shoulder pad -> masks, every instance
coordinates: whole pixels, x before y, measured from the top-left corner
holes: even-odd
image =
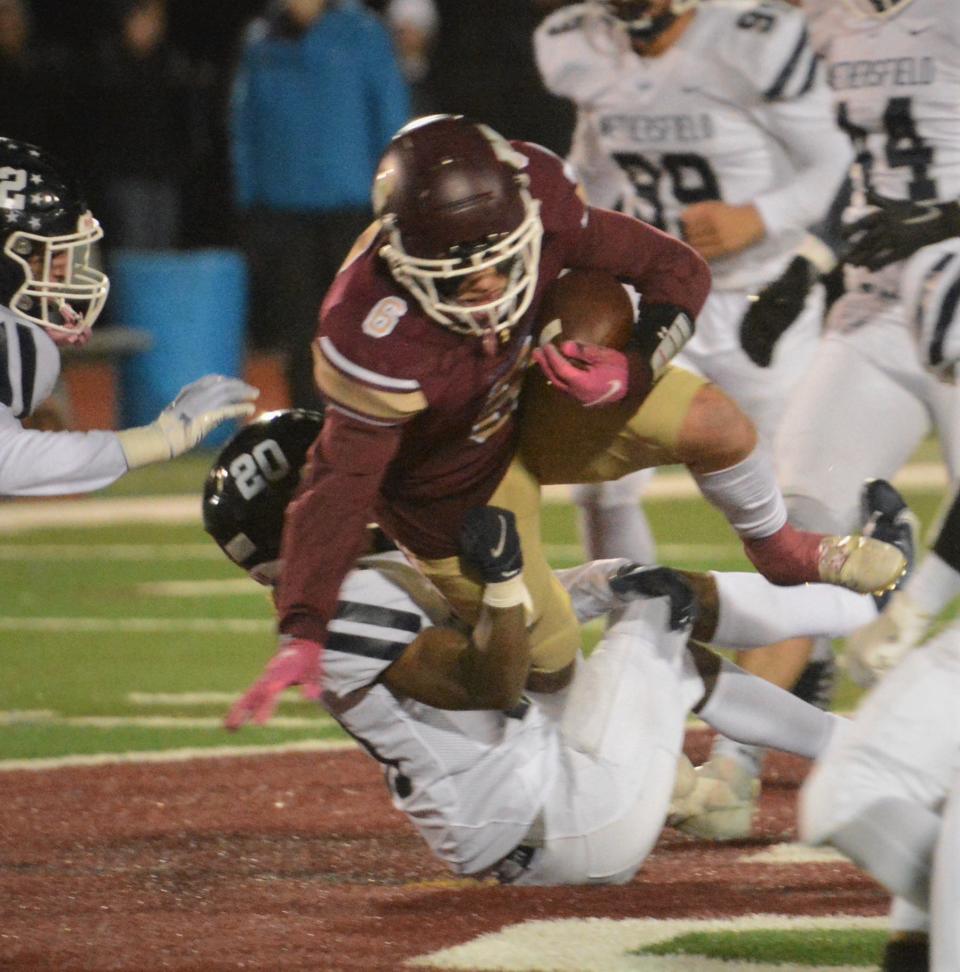
[[[728,65],[744,74],[766,101],[788,100],[804,94],[814,85],[817,74],[817,58],[811,44],[806,21],[801,11],[786,4],[771,0],[757,4],[725,3],[719,0],[714,8],[712,4],[703,5],[701,13],[728,19],[719,42],[721,55]]]
[[[10,409],[17,418],[27,416],[52,393],[59,375],[60,365],[59,353],[51,338],[40,328],[28,322],[19,320],[7,313],[0,317],[0,404]]]

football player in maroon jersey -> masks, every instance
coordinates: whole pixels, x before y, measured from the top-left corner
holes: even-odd
[[[581,638],[574,615],[543,554],[539,533],[539,485],[613,479],[640,467],[684,462],[708,499],[724,512],[760,572],[779,584],[825,580],[868,592],[896,581],[905,566],[901,552],[879,541],[801,533],[788,526],[783,500],[749,419],[719,389],[668,362],[689,335],[710,286],[707,264],[688,245],[626,215],[586,206],[571,171],[555,155],[533,144],[507,141],[483,124],[444,114],[410,122],[393,139],[374,178],[373,199],[377,221],[356,243],[323,303],[314,348],[316,381],[327,403],[326,423],[311,452],[300,493],[287,510],[277,597],[281,645],[264,673],[231,711],[230,725],[266,721],[282,688],[303,683],[315,696],[321,647],[340,583],[357,555],[367,522],[374,520],[411,555],[470,624],[476,620],[484,588],[462,568],[455,542],[466,510],[489,503],[514,510],[521,535],[534,665],[531,688],[548,690],[566,683]],[[634,351],[568,343],[539,345],[535,312],[544,289],[567,267],[602,268],[634,286],[642,298]]]

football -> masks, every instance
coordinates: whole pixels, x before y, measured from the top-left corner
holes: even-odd
[[[537,318],[541,331],[540,344],[550,341],[573,340],[622,350],[627,344],[633,332],[634,314],[632,302],[626,290],[615,276],[605,271],[590,269],[573,269],[558,278],[545,291]]]

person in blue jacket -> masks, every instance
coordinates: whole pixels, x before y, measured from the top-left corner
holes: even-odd
[[[234,200],[251,275],[250,343],[256,348],[284,352],[292,403],[300,408],[318,405],[313,379],[310,346],[322,297],[356,237],[371,220],[369,189],[377,163],[392,134],[407,121],[410,113],[409,86],[402,73],[389,29],[377,15],[353,0],[276,0],[265,15],[250,23],[232,86],[230,129]]]

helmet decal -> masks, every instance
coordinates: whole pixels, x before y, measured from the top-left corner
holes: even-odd
[[[284,513],[298,487],[309,449],[322,429],[323,417],[321,412],[294,409],[266,413],[240,430],[219,453],[206,479],[203,492],[202,513],[204,528],[231,560],[248,571],[256,579],[275,578],[276,571],[271,565],[278,562]]]

